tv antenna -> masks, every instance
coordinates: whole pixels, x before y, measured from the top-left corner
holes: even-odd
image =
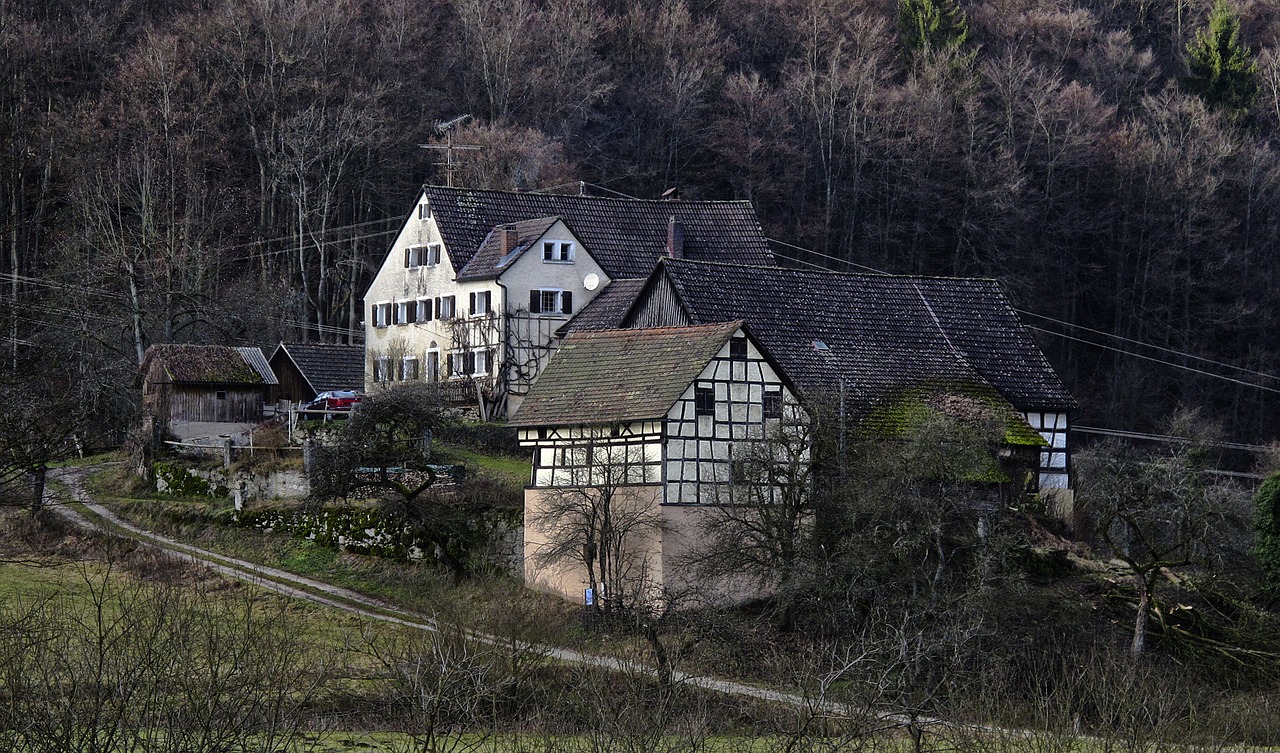
[[[452,139],[453,130],[471,118],[471,114],[463,114],[447,121],[437,121],[432,129],[434,136],[445,138],[445,144],[418,144],[421,149],[437,149],[446,151],[444,161],[433,163],[445,168],[447,186],[454,187],[454,170],[459,164],[454,155],[455,150],[472,151],[482,149],[480,145],[460,144],[453,144]]]

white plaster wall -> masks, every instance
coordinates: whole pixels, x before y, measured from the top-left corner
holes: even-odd
[[[577,313],[609,283],[610,279],[574,236],[563,222],[556,222],[531,248],[527,250],[502,274],[501,279],[508,291],[507,312],[528,311],[530,291],[535,289],[552,288],[570,291],[572,296],[573,313]],[[573,263],[542,261],[542,241],[572,241],[575,245],[575,257]],[[587,291],[582,282],[588,274],[597,274],[601,284],[593,291]]]
[[[424,193],[410,210],[407,221],[393,243],[365,296],[366,367],[365,380],[366,390],[374,388],[374,366],[378,355],[393,355],[393,371],[398,377],[398,361],[405,356],[418,357],[420,378],[426,378],[426,352],[433,341],[439,348],[441,376],[445,375],[447,356],[454,344],[454,326],[434,316],[431,321],[375,327],[371,314],[371,305],[382,302],[398,303],[407,301],[416,305],[417,299],[455,296],[455,315],[467,320],[470,292],[490,291],[492,311],[503,311],[502,289],[495,281],[455,282],[456,271],[449,257],[449,248],[443,248],[440,264],[408,268],[404,266],[405,250],[410,247],[444,243],[434,218],[419,219],[419,206],[427,201]],[[485,327],[486,337],[470,337],[469,347],[493,347],[496,361],[501,355],[502,327]],[[480,328],[470,328],[474,334]],[[496,372],[491,364],[490,373]]]
[[[584,591],[589,584],[585,567],[580,560],[567,558],[553,562],[542,562],[538,556],[557,535],[548,508],[558,490],[528,488],[525,493],[524,558],[524,580],[527,587],[554,594],[573,602],[582,603]],[[642,534],[636,534],[629,538],[628,557],[635,563],[637,570],[634,582],[638,585],[661,584],[663,578],[662,533],[650,530]],[[661,486],[629,487],[637,505],[651,508],[657,516],[658,503],[661,493]]]

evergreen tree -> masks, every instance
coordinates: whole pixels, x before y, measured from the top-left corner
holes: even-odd
[[[1210,14],[1208,27],[1199,31],[1187,50],[1188,54],[1189,75],[1185,81],[1187,90],[1200,96],[1209,106],[1241,114],[1251,108],[1258,96],[1257,65],[1251,58],[1251,50],[1240,41],[1240,19],[1226,0],[1217,0]]]
[[[1280,596],[1280,471],[1270,476],[1259,488],[1254,497],[1256,507],[1254,525],[1257,541],[1253,552],[1264,572],[1268,589],[1274,594]]]
[[[929,52],[960,49],[968,39],[968,21],[963,11],[955,0],[898,0],[897,22],[904,45],[912,52]]]

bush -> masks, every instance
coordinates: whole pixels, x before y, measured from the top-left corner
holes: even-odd
[[[1259,488],[1254,497],[1255,508],[1254,529],[1257,535],[1257,542],[1252,551],[1264,573],[1267,589],[1273,596],[1280,596],[1280,472],[1275,472]]]

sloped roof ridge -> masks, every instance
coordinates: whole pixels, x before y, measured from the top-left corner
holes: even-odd
[[[733,268],[761,269],[773,272],[780,271],[819,275],[829,275],[841,277],[876,278],[886,278],[900,280],[924,280],[988,282],[1001,285],[999,278],[975,276],[921,275],[878,272],[848,272],[823,268],[801,268],[738,263],[710,260],[665,257],[660,259],[661,263],[689,264]]]
[[[635,197],[600,196],[584,194],[557,193],[543,190],[513,191],[500,189],[452,187],[429,184],[423,184],[422,191],[449,191],[459,193],[475,193],[534,196],[551,196],[575,199],[577,198],[621,203],[676,204],[739,204],[752,205],[749,199],[651,199]]]

